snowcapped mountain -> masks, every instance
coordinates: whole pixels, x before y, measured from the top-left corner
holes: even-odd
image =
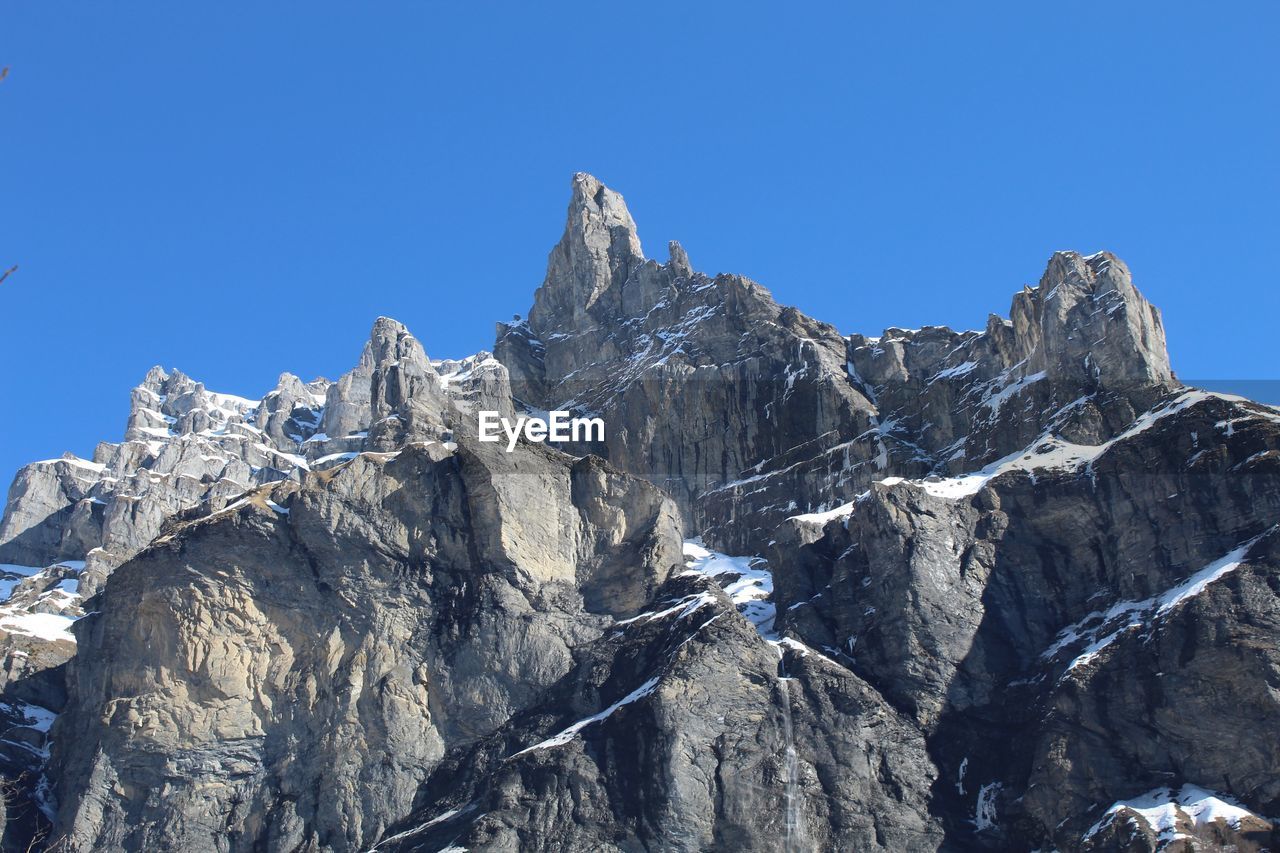
[[[887,329],[878,338],[847,334],[775,302],[763,287],[738,275],[703,276],[674,242],[664,264],[646,257],[622,196],[585,174],[574,176],[566,226],[527,318],[499,324],[492,353],[435,362],[402,324],[380,317],[353,370],[334,382],[285,375],[260,401],[213,392],[180,373],[153,369],[133,393],[123,443],[100,445],[92,458],[37,461],[17,473],[0,526],[0,649],[5,654],[0,769],[12,786],[4,844],[54,838],[68,850],[1067,850],[1262,849],[1280,843],[1280,700],[1280,410],[1182,386],[1170,369],[1161,317],[1113,254],[1055,253],[1042,277],[981,331]],[[478,411],[515,415],[564,409],[604,420],[604,441],[502,447],[477,440]]]

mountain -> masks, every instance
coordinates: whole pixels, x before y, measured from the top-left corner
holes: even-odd
[[[154,369],[133,393],[124,442],[24,467],[11,486],[0,533],[7,599],[0,607],[5,849],[130,850],[1263,850],[1280,844],[1280,581],[1280,409],[1183,386],[1170,369],[1161,317],[1113,254],[1055,253],[1040,280],[979,331],[887,329],[877,338],[848,334],[782,305],[749,278],[701,275],[675,242],[664,264],[647,258],[622,196],[582,173],[573,178],[567,223],[527,318],[498,324],[493,350],[462,360],[432,360],[403,324],[378,318],[353,370],[334,382],[285,376],[259,401],[213,392],[180,373]],[[604,420],[603,441],[497,444],[480,440],[478,412],[532,417],[557,409]]]

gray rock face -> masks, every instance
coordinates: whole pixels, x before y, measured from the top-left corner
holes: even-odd
[[[926,805],[933,770],[918,732],[849,671],[807,650],[780,659],[713,584],[681,576],[663,588],[659,599],[679,604],[629,622],[581,650],[577,666],[544,700],[489,737],[449,754],[425,787],[432,802],[385,840],[378,850],[436,850],[448,845],[487,850],[695,850],[935,849],[941,838]]]
[[[23,468],[15,478],[8,495],[7,508],[0,526],[0,562],[28,565],[40,565],[60,559],[83,556],[101,537],[103,513],[89,494],[99,481],[103,466],[73,457],[59,459],[33,463]]]
[[[465,415],[473,429],[477,410],[495,410],[509,417],[514,412],[507,369],[485,352],[460,360],[431,361],[419,341],[399,322],[384,317],[377,320],[357,366],[328,389],[320,432],[304,447],[310,459],[320,459],[335,452],[357,452],[367,449],[388,451],[413,441],[434,440],[449,436]]]
[[[536,329],[551,328],[566,321],[574,325],[590,324],[594,317],[591,309],[599,307],[596,313],[618,306],[629,278],[645,261],[634,222],[621,195],[606,187],[590,175],[580,173],[574,176],[572,194],[564,238],[551,252],[546,279],[535,295],[529,323]]]
[[[1137,415],[1178,384],[1170,369],[1159,312],[1138,293],[1124,264],[1105,251],[1088,257],[1061,251],[1053,256],[1039,285],[1015,294],[1008,321],[992,314],[984,332],[956,332],[939,326],[915,330],[888,329],[879,339],[850,335],[848,358],[851,378],[875,400],[881,415],[881,441],[895,475],[915,476],[915,471],[944,474],[972,470],[1021,449],[1050,430],[1077,444],[1100,444],[1125,430]]]
[[[72,704],[54,736],[60,773],[60,824],[68,828],[71,849],[252,849],[257,845],[362,850],[411,808],[418,788],[449,745],[489,734],[572,668],[574,647],[599,636],[617,613],[596,589],[603,579],[625,614],[663,582],[680,559],[675,509],[650,486],[593,463],[534,448],[512,455],[467,442],[452,451],[440,444],[413,444],[394,454],[369,453],[300,482],[265,487],[211,516],[182,524],[113,574],[96,613],[76,624],[84,648],[71,664]]]
[[[49,838],[49,814],[48,782],[44,774],[49,744],[49,730],[57,711],[65,705],[65,664],[76,652],[75,637],[68,631],[74,619],[84,615],[78,590],[79,563],[68,563],[42,568],[0,564],[0,785],[3,791],[3,818],[0,822],[0,850],[27,850],[33,839]]]
[[[432,362],[441,382],[453,405],[461,411],[465,422],[475,424],[478,411],[494,411],[507,418],[516,417],[508,370],[487,351],[481,351],[475,355],[462,359],[445,359]]]
[[[280,448],[302,445],[317,432],[323,403],[330,383],[321,379],[305,385],[298,377],[284,372],[279,378],[276,389],[265,396],[256,410],[256,425],[267,437],[272,446]]]
[[[14,570],[59,584],[64,575],[38,567],[69,560],[77,564],[65,613],[78,617],[80,594],[94,595],[114,568],[134,556],[180,515],[214,513],[263,483],[298,480],[313,466],[322,471],[365,450],[448,435],[443,423],[456,399],[512,411],[505,369],[491,359],[473,359],[451,376],[449,393],[419,345],[400,324],[382,318],[376,324],[359,367],[335,387],[355,403],[326,408],[331,382],[320,380],[305,384],[289,373],[282,374],[276,388],[259,401],[213,392],[181,373],[153,369],[133,392],[124,443],[99,445],[92,461],[71,456],[27,466],[15,479],[0,527],[0,561],[15,564]],[[49,612],[47,601],[20,594],[31,582],[24,581],[0,608],[0,648],[8,674],[0,685],[0,711],[10,707],[11,731],[27,731],[28,708],[51,716],[64,705],[62,665],[75,653],[74,639],[55,622],[39,623]],[[24,850],[32,834],[44,832],[42,812],[52,812],[41,776],[47,723],[7,751],[0,742],[0,774],[15,786],[10,824]],[[319,430],[327,416],[350,416],[364,430],[333,439]],[[23,630],[5,630],[11,620]]]
[[[1027,351],[1028,367],[1033,371],[1043,370],[1051,381],[1073,382],[1084,385],[1095,383],[1102,389],[1146,388],[1173,384],[1160,312],[1145,301],[1133,285],[1128,268],[1114,255],[1104,252],[1084,258],[1074,253],[1059,252],[1054,255],[1037,289],[1018,294],[1011,310],[1016,342]]]
[[[970,844],[1078,849],[1105,806],[1175,781],[1230,793],[1261,815],[1273,814],[1280,803],[1274,775],[1280,738],[1248,738],[1246,732],[1280,731],[1280,707],[1265,687],[1277,662],[1272,631],[1278,627],[1275,546],[1280,530],[1280,417],[1268,408],[1194,391],[1173,394],[1118,438],[1101,446],[1040,446],[981,477],[885,482],[830,517],[791,519],[773,547],[777,605],[802,641],[830,651],[922,726],[944,779],[969,773],[974,782],[952,799],[952,835],[971,836],[983,807],[1004,818],[982,825]],[[1250,741],[1248,749],[1223,748],[1223,733]]]
[[[373,448],[393,449],[409,441],[436,438],[444,432],[446,412],[450,408],[439,377],[422,347],[403,325],[381,317],[375,324],[370,344],[375,368],[370,379],[370,400],[371,412],[370,443]]]
[[[1161,319],[1114,255],[1054,254],[1042,279],[981,331],[887,329],[879,338],[847,334],[775,303],[762,286],[736,275],[703,276],[676,242],[665,264],[646,259],[622,197],[588,175],[576,175],[566,224],[528,318],[499,324],[494,353],[436,361],[402,324],[380,317],[353,370],[334,383],[287,375],[260,401],[214,393],[182,374],[154,369],[134,392],[125,438],[93,456],[32,463],[15,478],[0,531],[0,585],[0,779],[10,785],[2,847],[21,850],[41,832],[71,850],[881,850],[885,851],[1278,849],[1280,738],[1280,409],[1182,387],[1170,369]],[[554,448],[478,442],[477,412],[527,413],[563,408],[604,418],[605,441]]]

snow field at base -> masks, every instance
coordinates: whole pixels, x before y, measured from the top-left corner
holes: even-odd
[[[0,615],[0,630],[11,633],[22,634],[53,642],[61,640],[74,643],[76,639],[70,631],[70,626],[76,620],[55,614],[18,612]]]
[[[1087,841],[1120,816],[1132,819],[1136,813],[1157,835],[1157,840],[1163,845],[1178,839],[1190,837],[1178,829],[1179,822],[1189,823],[1196,827],[1205,826],[1220,820],[1238,830],[1243,819],[1248,818],[1269,822],[1245,808],[1232,798],[1192,784],[1185,784],[1179,789],[1157,788],[1131,799],[1118,801],[1109,807],[1102,818],[1084,834],[1081,841]]]

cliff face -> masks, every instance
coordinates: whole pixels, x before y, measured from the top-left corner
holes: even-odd
[[[646,259],[623,198],[588,175],[574,177],[567,225],[527,320],[500,324],[493,355],[435,362],[402,324],[379,318],[354,370],[334,382],[288,376],[260,401],[217,394],[179,373],[154,370],[134,393],[124,443],[101,445],[94,458],[36,462],[17,475],[0,529],[0,557],[10,596],[0,607],[2,773],[12,784],[3,844],[20,850],[39,833],[71,850],[1068,850],[1261,849],[1279,844],[1280,758],[1280,410],[1181,386],[1170,371],[1161,319],[1114,255],[1054,254],[1043,277],[977,333],[935,327],[851,336],[775,302],[761,286],[735,275],[702,276],[676,243],[664,264]],[[603,443],[504,447],[476,440],[477,410],[508,414],[565,408],[606,421]]]
[[[421,783],[448,748],[492,732],[570,672],[574,647],[594,639],[652,595],[680,561],[678,522],[673,506],[654,489],[590,461],[532,449],[515,454],[428,442],[387,454],[365,454],[338,468],[254,491],[214,515],[179,525],[111,576],[95,614],[77,623],[82,645],[102,652],[76,656],[70,668],[71,701],[54,744],[60,766],[60,820],[78,849],[202,849],[218,837],[231,849],[250,849],[263,841],[286,848],[361,849],[411,809]],[[592,519],[604,506],[611,526],[601,531]]]

